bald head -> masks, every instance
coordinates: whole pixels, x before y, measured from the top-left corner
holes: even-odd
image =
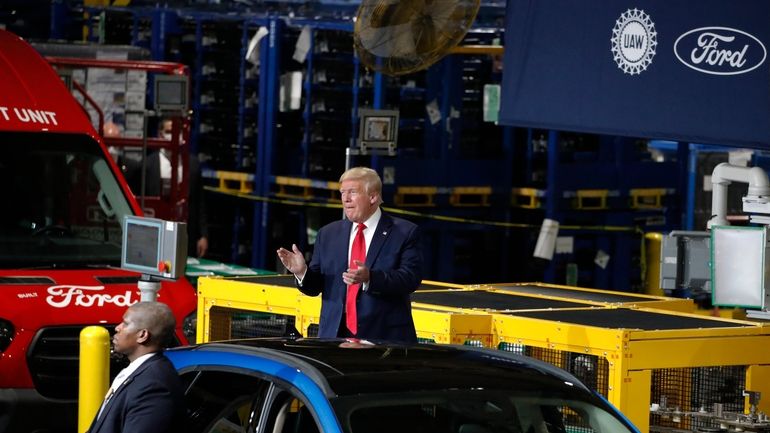
[[[168,346],[174,333],[176,323],[173,313],[167,304],[159,302],[139,302],[129,307],[137,329],[147,329],[150,335],[146,345],[160,348],[164,348]]]

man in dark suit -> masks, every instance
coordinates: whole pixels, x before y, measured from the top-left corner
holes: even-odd
[[[188,178],[188,217],[187,221],[188,239],[188,257],[196,257],[201,258],[205,256],[209,248],[208,215],[208,208],[203,183],[199,155],[194,153],[190,152],[189,157],[188,173],[180,173]],[[162,118],[159,124],[158,138],[168,141],[173,141],[174,127],[174,118]],[[156,173],[160,173],[160,178],[165,182],[170,182],[171,173],[166,173],[166,178],[159,165]],[[174,165],[161,150],[159,153],[160,159],[166,158],[167,170]],[[179,132],[178,137],[179,143],[184,144],[184,135]],[[154,162],[151,158],[148,162],[148,167]]]
[[[292,251],[282,248],[277,251],[278,257],[286,268],[295,275],[300,292],[311,296],[322,295],[319,338],[350,337],[417,343],[416,333],[411,313],[410,294],[415,291],[421,282],[422,260],[418,229],[415,224],[382,212],[380,208],[382,184],[379,175],[371,168],[355,167],[346,171],[340,178],[340,192],[346,219],[333,222],[321,228],[318,232],[311,262],[307,265],[303,255],[296,245],[292,245]]]
[[[202,173],[198,155],[190,154],[189,161],[189,178],[188,213],[187,227],[188,233],[188,257],[196,257],[201,258],[205,256],[209,249],[208,210],[208,203],[202,179]]]
[[[175,326],[175,319],[169,307],[165,304],[157,302],[139,302],[129,307],[123,316],[123,321],[116,328],[116,333],[113,339],[114,351],[127,355],[130,364],[120,372],[114,380],[97,415],[87,433],[119,433],[124,432],[161,433],[184,431],[184,409],[182,385],[177,373],[170,361],[161,353],[172,337]]]

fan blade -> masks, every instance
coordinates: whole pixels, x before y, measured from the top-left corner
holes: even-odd
[[[416,55],[416,49],[414,45],[410,23],[395,26],[390,26],[379,28],[367,28],[359,30],[357,41],[363,49],[372,54],[380,57]]]
[[[425,15],[418,18],[412,26],[412,32],[414,35],[414,46],[415,44],[417,54],[421,56],[429,55],[430,53],[434,52],[437,47],[438,39],[436,33],[436,28],[432,19],[430,16]]]
[[[418,2],[422,0],[412,0],[400,1],[396,0],[393,4],[384,1],[378,2],[374,5],[368,20],[370,26],[374,28],[379,28],[408,23],[412,17],[412,7],[411,3]]]
[[[354,46],[361,62],[368,67],[389,75],[402,75],[423,69],[436,62],[449,50],[461,41],[472,24],[480,5],[480,0],[362,0],[354,27]]]

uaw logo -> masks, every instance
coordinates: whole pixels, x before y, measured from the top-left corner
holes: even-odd
[[[736,29],[724,27],[704,27],[691,30],[678,37],[674,44],[674,52],[679,61],[691,69],[707,74],[718,75],[734,75],[746,73],[759,67],[765,61],[767,53],[765,47],[761,41],[749,33]]]
[[[656,53],[657,43],[657,35],[654,24],[643,10],[634,8],[628,10],[619,17],[612,31],[611,50],[614,60],[623,72],[632,75],[637,75],[646,70]]]

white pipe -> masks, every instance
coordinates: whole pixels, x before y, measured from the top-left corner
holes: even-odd
[[[748,196],[770,196],[770,181],[766,172],[762,169],[758,167],[747,167],[731,165],[727,163],[721,163],[714,168],[711,176],[712,188],[712,216],[706,227],[710,228],[714,225],[730,225],[726,218],[727,208],[727,199],[728,185],[733,181],[745,183],[749,183]]]
[[[140,291],[140,301],[146,301],[153,302],[157,301],[158,293],[161,288],[161,283],[157,280],[146,280],[140,279],[138,282],[138,287]]]

